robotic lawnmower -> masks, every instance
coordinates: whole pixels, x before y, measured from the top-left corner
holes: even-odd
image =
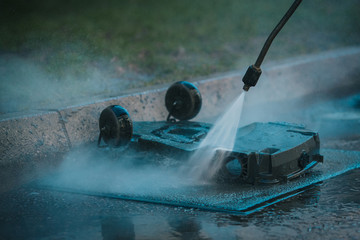
[[[256,183],[255,182],[275,183],[282,180],[286,181],[299,176],[324,159],[319,153],[320,143],[318,133],[308,130],[301,126],[288,123],[262,123],[256,122],[238,129],[234,150],[216,149],[213,161],[220,157],[221,166],[216,176],[223,181]],[[111,105],[102,111],[99,120],[100,132],[98,146],[103,145],[102,140],[108,147],[133,146],[144,150],[168,153],[175,158],[179,158],[184,161],[200,148],[200,143],[209,131],[212,125],[208,123],[189,121],[197,115],[201,109],[202,99],[199,90],[191,83],[183,81],[174,83],[168,90],[165,97],[165,104],[169,114],[166,121],[152,122],[132,122],[129,114],[126,109],[118,105]]]

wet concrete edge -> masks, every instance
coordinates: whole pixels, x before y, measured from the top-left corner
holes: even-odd
[[[154,121],[165,120],[167,115],[164,100],[167,87],[158,89],[154,89],[80,105],[45,111],[35,111],[24,116],[17,116],[0,119],[0,171],[2,178],[1,190],[7,189],[17,182],[20,175],[24,179],[32,179],[34,174],[28,174],[43,165],[56,164],[58,157],[66,153],[74,146],[96,141],[99,133],[98,126],[98,119],[101,112],[105,107],[115,104],[120,105],[126,108],[134,121]],[[292,98],[304,96],[309,94],[330,91],[334,89],[350,88],[359,82],[360,70],[360,47],[352,47],[299,58],[288,59],[277,63],[271,63],[263,67],[263,73],[257,86],[251,89],[252,94],[248,94],[247,102],[255,104],[261,104],[258,95],[267,101],[280,101]],[[239,71],[223,74],[201,80],[194,81],[203,96],[203,104],[201,112],[193,121],[206,119],[217,114],[241,92],[243,85],[241,81],[244,71]],[[9,178],[13,179],[10,183],[6,183]]]

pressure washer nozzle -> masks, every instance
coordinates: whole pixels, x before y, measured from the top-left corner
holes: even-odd
[[[260,68],[255,66],[256,65],[251,65],[247,70],[242,80],[244,83],[243,90],[248,91],[250,87],[252,87],[256,85],[259,78],[262,72]]]
[[[244,91],[248,91],[250,87],[249,85],[245,84],[244,83],[243,89]]]

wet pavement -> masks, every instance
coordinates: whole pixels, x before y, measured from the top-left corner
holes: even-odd
[[[0,239],[257,239],[261,238],[272,239],[291,239],[296,238],[301,239],[318,238],[335,239],[360,239],[360,168],[337,177],[315,185],[306,191],[294,197],[278,203],[248,216],[239,216],[231,214],[205,211],[194,209],[167,206],[76,194],[44,190],[24,186],[18,189],[2,194],[0,198]]]

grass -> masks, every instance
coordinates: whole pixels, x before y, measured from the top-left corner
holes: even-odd
[[[179,1],[157,0],[70,1],[50,0],[36,0],[32,1],[18,0],[3,0],[0,4],[0,54],[11,54],[27,60],[39,67],[45,72],[48,80],[68,84],[75,81],[85,84],[96,69],[100,81],[105,82],[111,79],[122,79],[128,81],[126,88],[141,87],[156,84],[185,80],[231,70],[244,69],[254,62],[266,38],[291,4],[291,0],[259,0],[255,2],[247,0],[183,0]],[[360,2],[356,0],[339,1],[331,0],[325,1],[313,0],[303,2],[285,27],[275,40],[264,62],[276,60],[292,56],[311,53],[360,43]]]

